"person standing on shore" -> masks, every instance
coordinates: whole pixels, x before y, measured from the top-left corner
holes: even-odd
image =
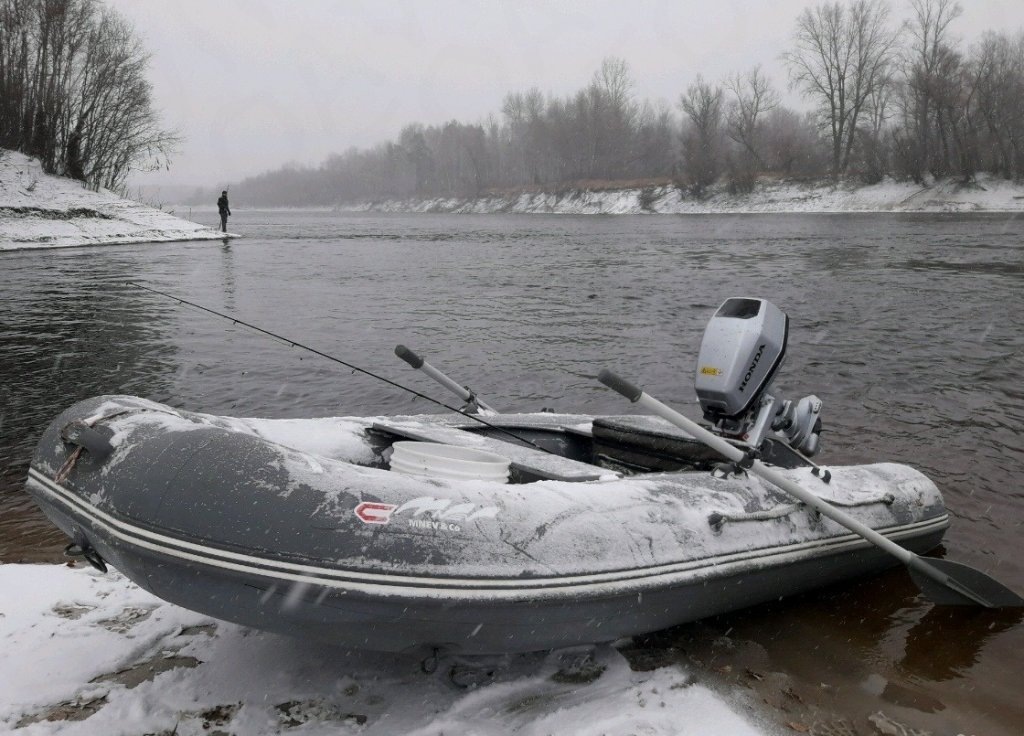
[[[222,232],[227,232],[227,220],[231,213],[226,190],[224,190],[219,198],[218,197],[217,203],[221,221]]]

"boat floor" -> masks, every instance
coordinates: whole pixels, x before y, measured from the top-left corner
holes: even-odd
[[[516,482],[543,480],[582,482],[615,478],[635,473],[707,468],[723,458],[689,434],[659,417],[640,415],[603,416],[544,413],[488,416],[487,425],[464,416],[440,415],[394,417],[374,420],[371,430],[394,438],[441,443],[484,450],[509,458]],[[807,463],[785,445],[769,440],[762,448],[762,456],[766,462],[784,467],[798,467]],[[515,434],[525,440],[517,441]]]
[[[577,482],[616,478],[622,475],[613,469],[575,459],[569,446],[575,441],[590,443],[597,433],[608,431],[648,440],[672,442],[686,455],[705,460],[710,452],[695,438],[659,417],[635,415],[593,417],[582,415],[537,413],[488,417],[486,421],[491,427],[463,416],[444,415],[389,418],[375,421],[372,430],[405,439],[455,445],[489,451],[508,458],[519,477]],[[516,434],[526,435],[544,448],[539,450],[515,439]],[[546,444],[538,439],[538,433],[546,434]],[[552,436],[561,436],[551,447]],[[508,434],[499,430],[511,430]]]
[[[544,479],[577,482],[619,477],[617,473],[552,452],[541,451],[525,444],[519,444],[510,436],[508,441],[485,436],[470,430],[484,426],[478,423],[441,415],[436,422],[422,417],[376,421],[372,425],[373,430],[412,440],[434,442],[483,450],[508,458],[513,469],[522,474]],[[537,429],[588,432],[589,421],[582,425],[570,426],[550,421],[520,421],[534,415],[525,415],[512,422],[507,416],[500,423],[488,422],[503,428]]]

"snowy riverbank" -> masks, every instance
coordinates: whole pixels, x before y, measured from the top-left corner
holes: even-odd
[[[442,734],[644,733],[653,736],[696,736],[709,733],[749,736],[774,732],[774,728],[754,722],[740,700],[725,701],[681,665],[633,668],[624,654],[610,647],[600,647],[588,668],[565,670],[565,657],[537,655],[512,658],[492,682],[470,689],[456,689],[442,671],[424,674],[417,659],[392,655],[350,652],[219,622],[160,601],[112,571],[104,576],[88,568],[57,565],[0,565],[0,584],[6,592],[0,604],[0,636],[4,651],[0,671],[5,696],[0,701],[0,731],[31,736],[46,734],[235,734]]]
[[[779,181],[761,181],[751,194],[731,194],[720,188],[699,201],[669,184],[645,188],[607,189],[569,189],[557,192],[529,192],[464,199],[451,198],[387,200],[339,206],[340,211],[361,212],[512,213],[535,214],[696,214],[890,212],[1024,212],[1024,185],[983,175],[976,183],[966,186],[951,180],[938,181],[927,186],[889,180],[873,185],[817,185]]]
[[[0,149],[0,250],[143,242],[223,239],[225,235],[209,227],[175,217],[171,214],[119,197],[108,191],[92,192],[75,180],[44,174],[37,161],[16,152]]]

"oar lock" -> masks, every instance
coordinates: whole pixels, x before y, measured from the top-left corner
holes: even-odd
[[[732,476],[746,476],[748,470],[752,468],[755,460],[760,459],[761,455],[760,451],[755,448],[748,448],[739,460],[719,463],[715,465],[712,471],[712,475],[717,478],[726,479]]]
[[[824,483],[828,484],[831,479],[831,475],[830,471],[817,465],[812,468],[811,473],[815,476],[820,478]]]

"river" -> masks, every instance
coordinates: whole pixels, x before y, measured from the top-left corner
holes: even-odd
[[[944,543],[945,556],[987,571],[1018,591],[1024,591],[1024,438],[1024,330],[1024,218],[1008,215],[531,216],[392,215],[238,211],[231,224],[248,237],[228,242],[97,247],[0,253],[0,560],[38,562],[58,559],[65,540],[33,507],[22,488],[33,445],[49,419],[75,400],[102,393],[132,393],[191,410],[245,416],[289,417],[434,412],[432,405],[311,355],[130,286],[129,279],[222,310],[448,401],[440,389],[393,356],[396,343],[409,345],[499,409],[628,414],[629,404],[593,380],[606,365],[696,418],[693,377],[700,336],[715,307],[731,295],[768,297],[791,316],[789,353],[776,385],[786,395],[818,394],[825,403],[822,463],[837,464],[889,460],[915,465],[940,485],[954,521]],[[872,713],[936,734],[1024,734],[1019,678],[1024,628],[1019,614],[941,610],[924,600],[901,570],[664,632],[642,644],[650,651],[700,664],[711,680],[750,691],[788,718],[864,724]]]

